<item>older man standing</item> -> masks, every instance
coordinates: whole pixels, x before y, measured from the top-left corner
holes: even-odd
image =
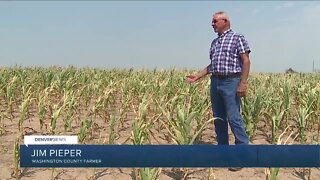
[[[229,145],[228,126],[228,122],[235,137],[235,145],[245,145],[250,143],[240,111],[240,97],[246,96],[247,88],[247,83],[250,67],[250,63],[249,54],[251,51],[246,40],[243,35],[235,32],[231,29],[231,25],[229,17],[226,12],[220,12],[215,13],[212,20],[212,25],[214,30],[219,36],[213,40],[210,50],[210,57],[211,61],[209,65],[201,71],[194,75],[187,76],[187,82],[191,83],[195,82],[206,75],[211,73],[211,83],[210,92],[213,114],[218,119],[214,122],[218,145]]]

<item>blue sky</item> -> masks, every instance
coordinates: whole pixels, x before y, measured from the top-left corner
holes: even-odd
[[[231,16],[231,29],[244,35],[247,39],[252,50],[251,57],[251,72],[283,72],[289,67],[302,72],[311,72],[313,60],[316,68],[320,69],[320,34],[320,2],[312,1],[200,1],[107,1],[0,1],[0,66],[7,67],[16,65],[23,66],[50,66],[54,65],[63,66],[114,68],[177,68],[202,69],[209,63],[208,52],[211,41],[217,36],[211,26],[212,14],[216,11],[225,10]]]

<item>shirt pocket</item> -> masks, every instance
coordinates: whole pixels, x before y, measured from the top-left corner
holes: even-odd
[[[227,57],[232,59],[237,58],[238,51],[237,51],[236,47],[231,45],[229,48],[228,46],[222,47],[223,54],[224,53]]]

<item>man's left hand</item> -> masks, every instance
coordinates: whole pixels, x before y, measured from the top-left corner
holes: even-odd
[[[240,83],[237,90],[237,94],[239,97],[243,97],[246,96],[247,90],[247,83],[241,82]]]

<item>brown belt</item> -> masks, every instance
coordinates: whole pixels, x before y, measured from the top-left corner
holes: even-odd
[[[224,79],[231,78],[240,77],[241,75],[241,73],[237,73],[227,74],[223,75],[225,74],[219,74],[213,73],[212,76],[217,78],[220,79]]]

